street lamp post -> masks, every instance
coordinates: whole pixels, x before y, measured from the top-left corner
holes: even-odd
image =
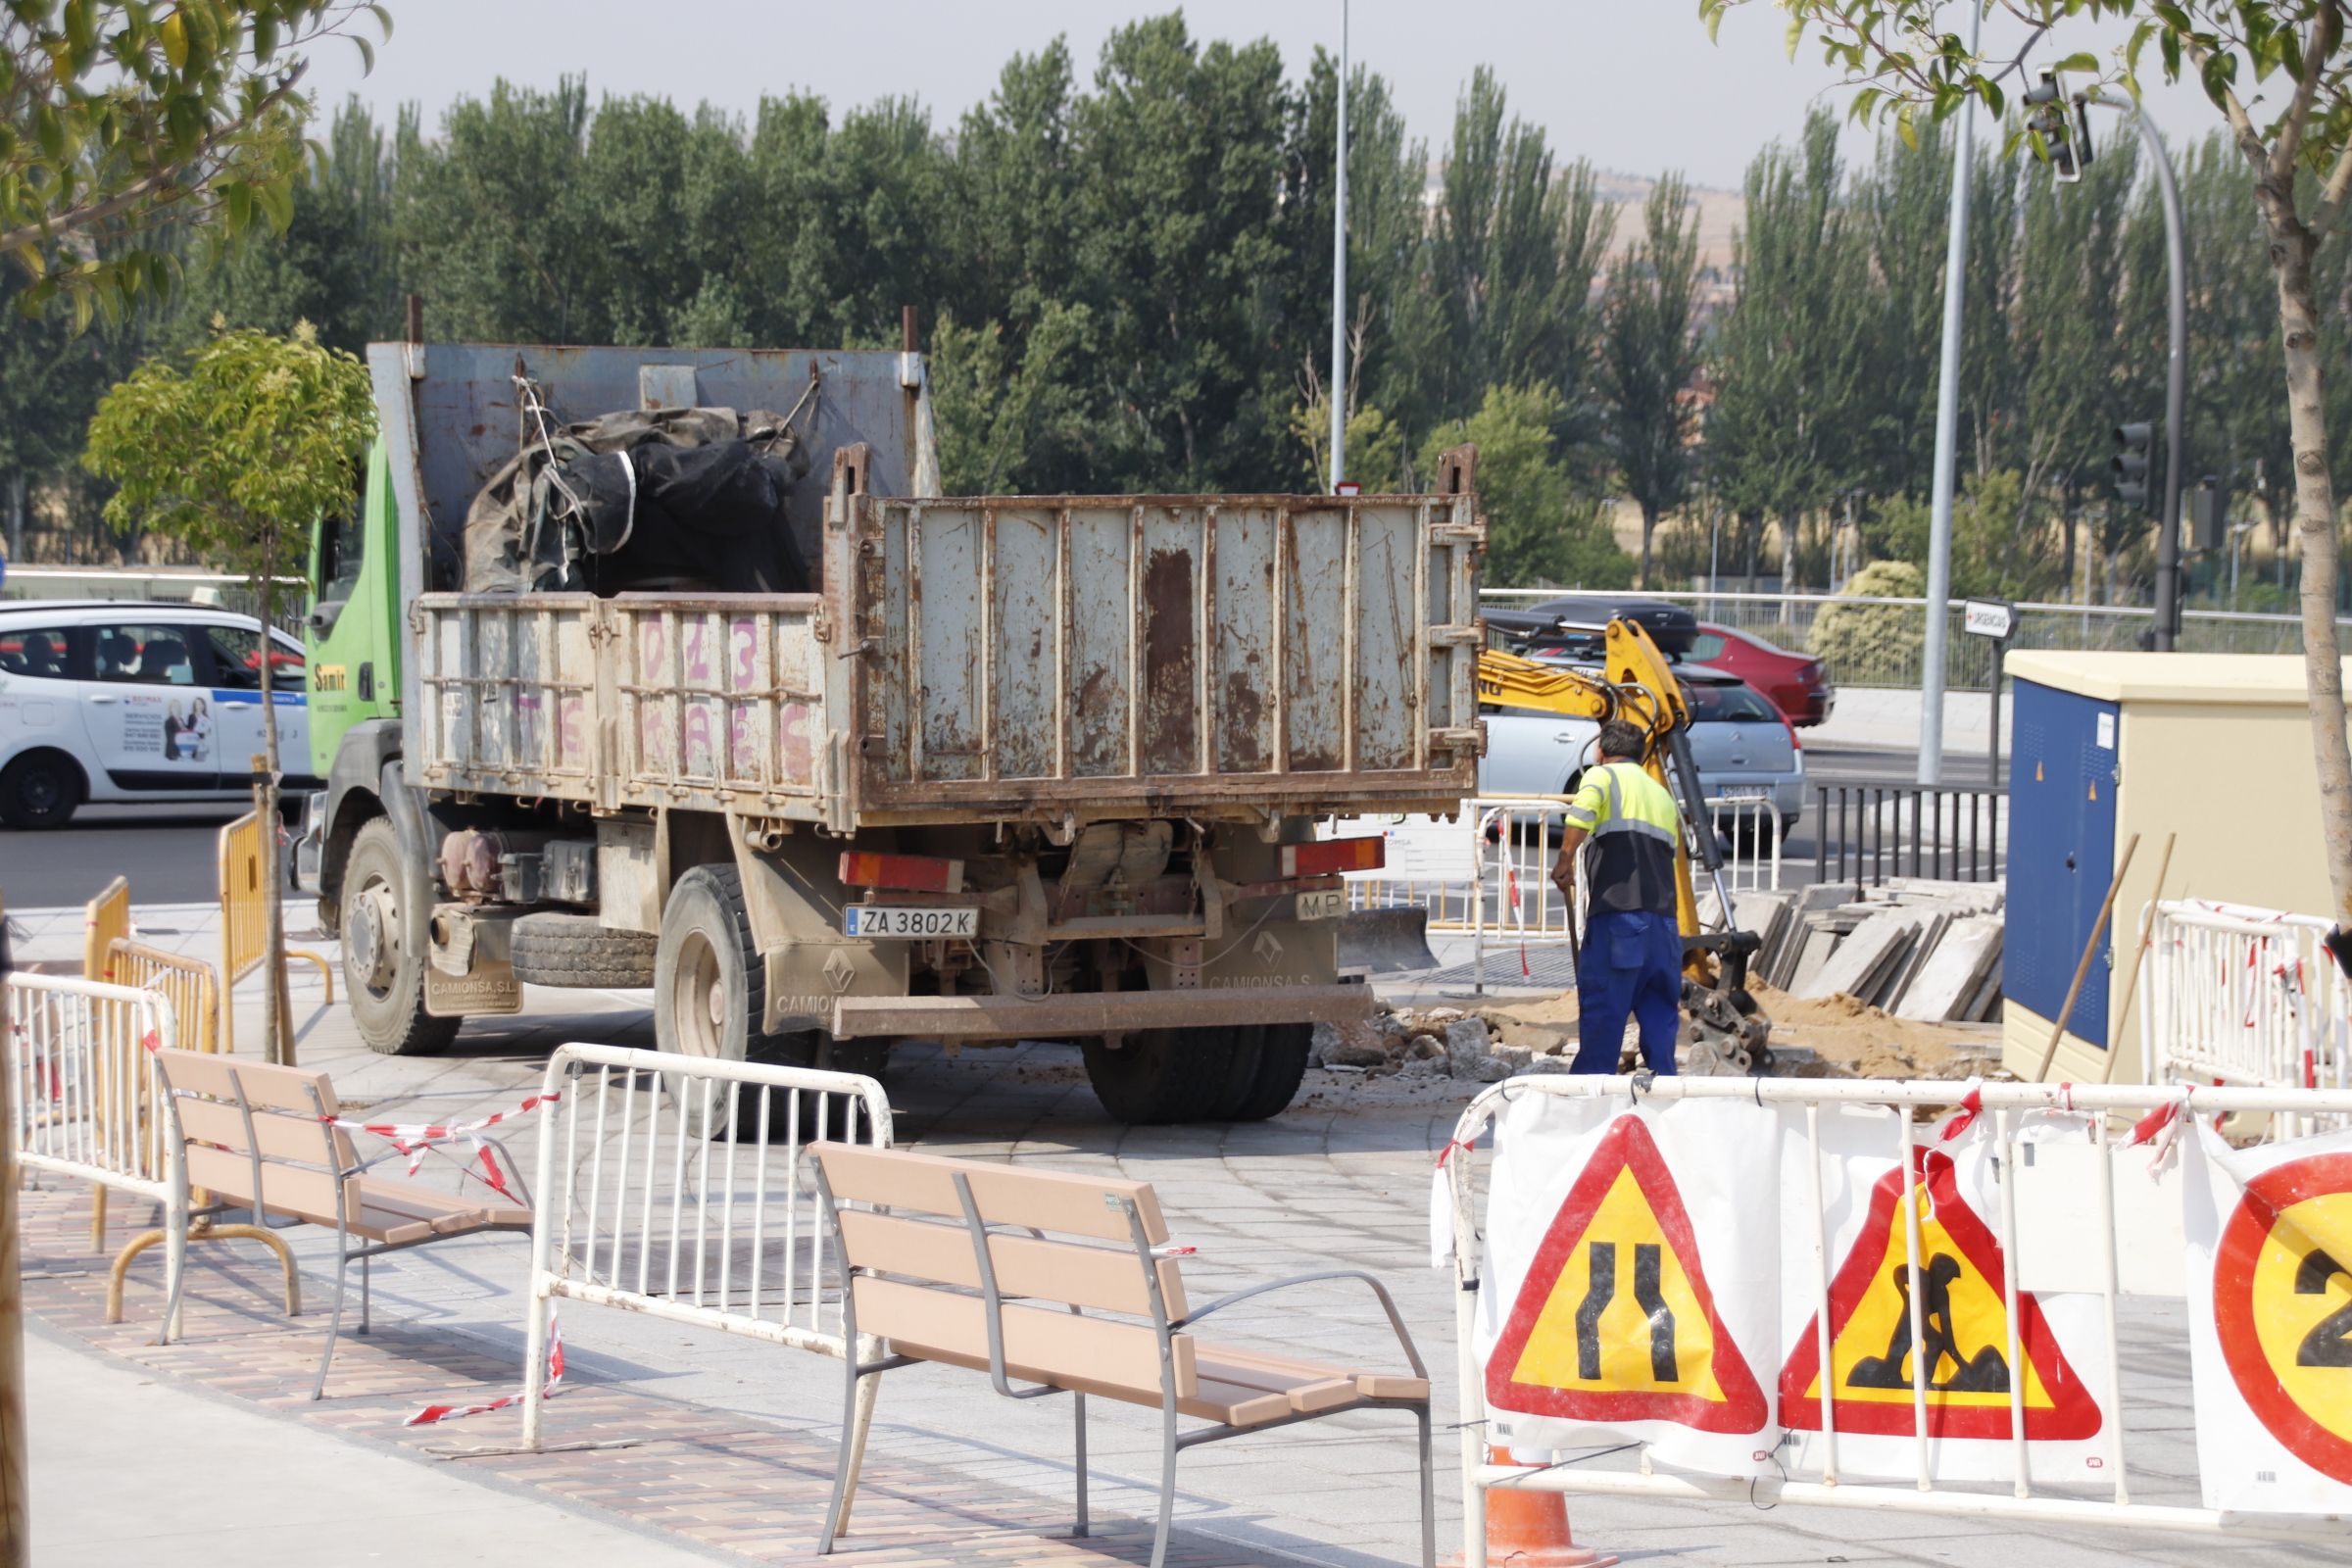
[[[1970,174],[1973,158],[1974,98],[1963,108],[1954,153],[1944,285],[1944,308],[1932,493],[1932,515],[1924,628],[1921,734],[1917,778],[1922,785],[1940,783],[1952,516],[1957,460],[1957,425],[1966,272]],[[1979,54],[1983,6],[1971,3],[1970,58]]]
[[[2028,103],[2042,107],[2029,126],[2053,136],[2052,158],[2062,184],[2076,179],[2091,155],[2083,110],[2093,105],[2128,115],[2153,164],[2166,230],[2169,332],[2165,430],[2165,481],[2158,522],[2157,569],[2150,644],[2156,651],[2169,652],[2177,648],[2180,610],[2180,498],[2185,440],[2184,419],[2186,360],[2185,249],[2177,175],[2161,133],[2137,107],[2078,93],[2071,98],[2077,117],[2068,126],[2055,72],[2043,72],[2042,85],[2027,95]],[[2144,446],[2146,426],[2118,426],[2117,440],[2134,439]],[[2069,128],[2079,130],[2081,146],[2071,145]]]

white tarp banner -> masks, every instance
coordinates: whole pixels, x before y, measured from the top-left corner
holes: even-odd
[[[2189,1316],[2200,1477],[2205,1506],[2244,1512],[2352,1513],[2352,1132],[2231,1151],[2208,1125],[2199,1125],[2194,1149],[2183,1149]]]
[[[2018,1472],[2013,1433],[2022,1428],[2034,1482],[2096,1481],[2107,1462],[2114,1397],[2105,1387],[2108,1359],[2104,1307],[2098,1296],[2019,1294],[2016,1323],[2005,1309],[2001,1205],[1991,1118],[1973,1118],[1951,1139],[1921,1129],[1909,1182],[1900,1175],[1898,1112],[1883,1107],[1852,1107],[1821,1115],[1823,1233],[1827,1236],[1829,1421],[1824,1420],[1822,1285],[1815,1251],[1810,1151],[1801,1112],[1791,1109],[1784,1138],[1778,1224],[1783,1252],[1779,1413],[1801,1466],[1820,1467],[1826,1456],[1825,1426],[1835,1426],[1838,1473],[1857,1478],[1911,1478],[1923,1472],[1937,1482],[2012,1480]],[[2089,1139],[2082,1118],[2030,1118],[2020,1137]]]
[[[2005,1309],[2001,1200],[1989,1119],[1948,1140],[1922,1128],[1910,1181],[1900,1174],[1898,1111],[1867,1106],[1822,1114],[1819,1183],[1824,1218],[1817,1229],[1803,1108],[1708,1099],[1646,1103],[1527,1095],[1497,1111],[1475,1341],[1494,1441],[1530,1459],[1630,1440],[1647,1445],[1657,1461],[1716,1475],[1778,1474],[1784,1438],[1803,1464],[1822,1462],[1825,1338],[1839,1474],[1939,1481],[2011,1481],[2018,1471],[2012,1433],[2022,1427],[2033,1481],[2096,1481],[2110,1459],[2112,1411],[2104,1307],[2096,1295],[2019,1295],[2016,1324]],[[2028,1117],[2021,1139],[2089,1139],[2083,1117]],[[1826,1336],[1817,1311],[1826,1272],[1830,1304]],[[1913,1255],[1924,1285],[1912,1302]],[[1915,1436],[1923,1404],[1928,1441]],[[1924,1390],[1912,1381],[1924,1353]]]
[[[1665,1463],[1727,1476],[1771,1473],[1770,1381],[1778,1296],[1775,1227],[1758,1219],[1773,1210],[1778,1116],[1768,1107],[1720,1101],[1642,1105],[1529,1095],[1505,1105],[1496,1118],[1477,1338],[1493,1441],[1530,1458],[1532,1450],[1575,1451],[1612,1441],[1642,1441]]]

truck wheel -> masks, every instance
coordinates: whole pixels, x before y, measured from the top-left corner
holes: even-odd
[[[654,985],[659,938],[655,934],[607,928],[595,914],[541,912],[520,916],[512,925],[512,963],[516,978],[528,983],[557,987],[635,989]]]
[[[18,758],[0,772],[0,821],[15,830],[32,830],[61,827],[71,819],[85,794],[81,772],[66,755],[52,751],[36,751]]]
[[[463,1020],[431,1016],[423,1006],[427,940],[425,908],[403,900],[403,862],[391,821],[377,816],[363,824],[353,842],[343,883],[340,923],[346,987],[357,1030],[369,1050],[392,1055],[422,1055],[442,1051],[455,1039]]]
[[[1293,1101],[1303,1078],[1312,1043],[1312,1025],[1305,1023],[1278,1023],[1256,1028],[1255,1068],[1250,1092],[1227,1115],[1230,1120],[1250,1121],[1267,1119],[1282,1112]]]
[[[808,1065],[818,1056],[818,1038],[804,1031],[770,1036],[758,1028],[764,1011],[764,966],[755,947],[736,867],[707,863],[688,870],[676,883],[663,908],[654,964],[656,1041],[659,1050],[710,1059]],[[687,1098],[690,1131],[696,1137],[723,1138],[733,1120],[724,1084],[712,1087],[706,1098],[683,1073],[664,1077],[672,1101]],[[743,1137],[757,1136],[757,1092],[734,1096],[744,1121]],[[771,1136],[792,1134],[780,1095],[772,1099]],[[804,1097],[805,1117],[815,1097]]]
[[[1090,1082],[1101,1104],[1114,1119],[1131,1124],[1152,1125],[1206,1120],[1219,1116],[1241,1030],[1197,1028],[1146,1030],[1128,1034],[1119,1050],[1112,1050],[1101,1038],[1084,1041],[1083,1052]]]

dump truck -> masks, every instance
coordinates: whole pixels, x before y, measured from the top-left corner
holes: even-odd
[[[894,351],[646,349],[394,342],[368,350],[380,432],[351,513],[318,525],[309,638],[316,772],[295,862],[342,952],[359,1035],[379,1053],[440,1050],[467,1017],[517,1011],[523,984],[652,990],[658,1046],[672,1053],[879,1070],[893,1042],[1076,1041],[1105,1110],[1129,1122],[1263,1118],[1291,1102],[1317,1024],[1368,1017],[1372,994],[1340,970],[1335,931],[1348,902],[1340,874],[1379,864],[1379,839],[1317,839],[1317,821],[1379,812],[1453,812],[1476,786],[1481,547],[1471,448],[1448,454],[1432,494],[943,497],[922,356]],[[754,455],[704,490],[772,498],[715,546],[684,501],[703,457],[661,446],[691,426]]]

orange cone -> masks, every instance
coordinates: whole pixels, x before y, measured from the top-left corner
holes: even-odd
[[[1487,1555],[1490,1568],[1608,1568],[1619,1561],[1618,1557],[1575,1544],[1572,1536],[1563,1493],[1493,1487],[1486,1492]],[[1507,1447],[1490,1446],[1490,1464],[1514,1464]]]

